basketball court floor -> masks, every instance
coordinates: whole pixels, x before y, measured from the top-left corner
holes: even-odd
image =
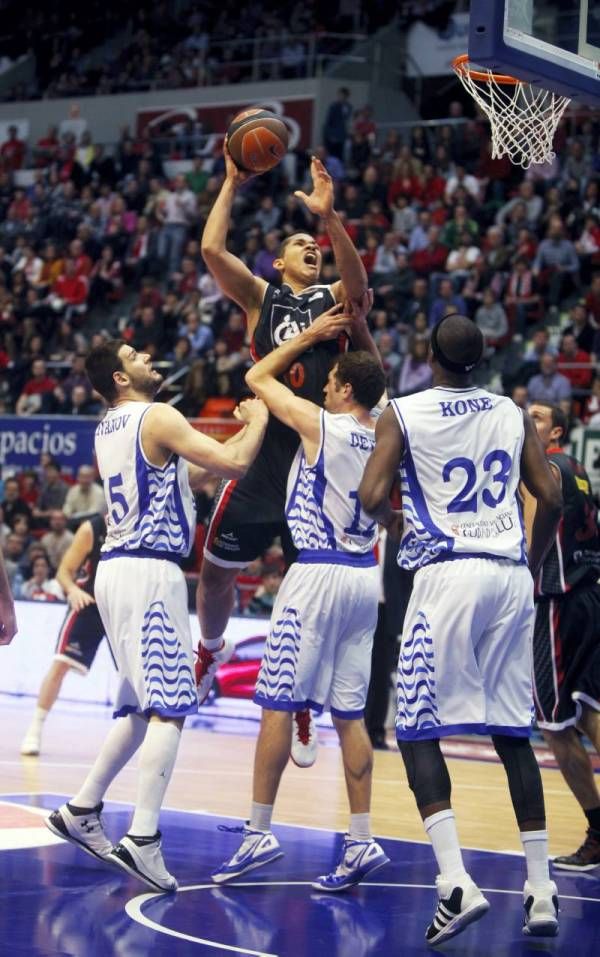
[[[240,826],[248,810],[256,720],[252,711],[240,719],[225,707],[209,707],[184,733],[178,762],[161,820],[166,862],[181,884],[177,895],[146,894],[144,886],[55,838],[42,824],[45,814],[74,793],[108,728],[111,714],[105,707],[59,704],[47,723],[42,756],[22,759],[17,751],[33,702],[2,696],[3,728],[0,755],[4,784],[0,798],[0,954],[43,957],[142,957],[146,955],[277,955],[281,957],[372,957],[429,953],[422,936],[435,908],[435,869],[397,751],[376,752],[372,825],[392,862],[363,884],[342,896],[313,892],[310,881],[334,865],[347,817],[341,759],[331,729],[320,728],[320,752],[313,769],[287,767],[273,825],[286,856],[238,883],[217,887],[210,882],[210,872],[236,849],[240,834],[219,828]],[[600,954],[600,871],[581,875],[555,874],[561,897],[561,932],[556,940],[530,940],[521,934],[523,863],[502,769],[488,744],[469,741],[448,742],[449,764],[454,784],[454,801],[469,870],[490,899],[491,909],[485,918],[440,949],[462,957],[503,957],[538,954],[590,956]],[[573,850],[582,840],[586,823],[547,754],[542,753],[552,854]],[[135,790],[135,767],[124,770],[111,791],[106,806],[107,831],[116,840],[126,831]]]

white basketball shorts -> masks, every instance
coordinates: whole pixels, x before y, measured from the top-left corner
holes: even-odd
[[[379,586],[377,567],[355,567],[333,564],[303,564],[298,562],[289,569],[278,593],[271,618],[270,629],[253,700],[267,709],[295,711],[309,707],[318,713],[328,709],[335,716],[346,719],[362,718],[370,677],[372,640],[377,621]]]
[[[162,559],[120,556],[100,561],[95,582],[95,596],[117,666],[119,677],[119,684],[113,717],[117,717],[134,712],[149,715],[156,714],[168,717],[183,717],[197,712],[198,706],[194,669],[194,661],[187,603],[187,589],[183,573],[176,563]]]
[[[396,731],[398,740],[418,740],[464,733],[494,733],[521,736],[529,736],[533,714],[532,671],[532,643],[534,616],[533,580],[527,567],[502,560],[469,558],[426,566],[417,572],[404,624],[398,670]]]

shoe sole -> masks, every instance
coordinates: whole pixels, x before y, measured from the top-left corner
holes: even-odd
[[[600,868],[600,861],[591,864],[581,865],[563,863],[559,863],[555,859],[552,863],[553,868],[560,870],[565,870],[573,872],[584,872]]]
[[[549,918],[551,919],[534,921],[523,926],[523,933],[528,936],[537,937],[555,937],[558,933],[558,920]]]
[[[32,749],[21,749],[20,753],[22,757],[23,756],[39,756],[40,752],[39,748],[38,750]]]
[[[103,856],[81,841],[67,832],[64,832],[58,828],[51,822],[49,818],[45,818],[44,822],[47,828],[54,834],[63,840],[67,841],[87,853],[95,859],[105,864],[109,859],[108,854],[107,856]]]
[[[253,862],[245,866],[240,870],[233,873],[224,874],[220,873],[211,875],[211,880],[217,884],[223,884],[242,876],[248,872],[271,863],[284,856],[284,852],[280,850],[267,859]]]
[[[329,887],[323,885],[316,882],[312,883],[311,887],[316,890],[328,893],[340,893],[363,882],[366,878],[382,867],[389,863],[390,859],[386,857],[385,860],[382,860],[371,867],[368,871],[358,878],[342,885]]]
[[[315,764],[317,755],[313,759],[308,762],[304,762],[302,763],[299,761],[290,753],[290,757],[292,761],[297,767],[302,768],[307,768],[311,767]]]
[[[118,856],[110,855],[104,860],[108,863],[136,878],[153,890],[163,893],[173,893],[177,891],[178,886],[177,881],[174,887],[165,887],[143,873],[135,867],[129,865]]]
[[[482,918],[489,909],[490,905],[488,901],[484,900],[472,905],[454,919],[432,940],[425,940],[431,946],[435,946],[444,942],[458,935],[471,924]]]

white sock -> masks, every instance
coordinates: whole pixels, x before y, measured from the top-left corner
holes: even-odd
[[[224,644],[224,640],[223,635],[215,639],[206,639],[203,637],[201,637],[201,644],[205,649],[210,652],[214,652],[220,650]]]
[[[271,823],[273,810],[273,806],[252,801],[252,806],[250,820],[250,829],[268,832],[271,830]]]
[[[527,876],[530,883],[535,886],[546,884],[550,879],[548,853],[548,838],[547,829],[534,831],[520,832],[520,837],[526,858]]]
[[[353,840],[366,841],[372,839],[370,819],[370,815],[367,811],[366,813],[350,814],[350,820],[349,835]]]
[[[466,876],[456,825],[454,812],[449,808],[429,816],[423,822],[426,831],[432,844],[434,853],[438,864],[440,875],[443,879],[456,879]]]
[[[104,743],[97,758],[81,788],[69,803],[75,806],[88,809],[96,806],[102,799],[108,787],[119,772],[136,752],[143,740],[148,726],[144,719],[134,714],[116,719]]]
[[[32,720],[32,727],[35,726],[39,730],[40,730],[49,712],[45,709],[37,706],[34,712]]]
[[[149,837],[155,835],[158,829],[158,821],[162,802],[174,768],[182,731],[174,721],[150,721],[139,759],[137,798],[134,813],[129,831],[130,835]]]

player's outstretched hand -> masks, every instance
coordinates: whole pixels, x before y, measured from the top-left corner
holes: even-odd
[[[234,417],[245,424],[248,424],[253,421],[267,421],[269,413],[266,405],[261,399],[255,398],[250,398],[242,401],[234,410]]]
[[[67,600],[72,610],[77,612],[81,611],[86,607],[95,603],[94,598],[87,592],[76,585],[72,585],[69,589],[67,596]]]
[[[333,339],[342,333],[347,333],[352,322],[352,318],[344,308],[343,304],[338,303],[315,319],[309,327],[307,331],[312,341],[317,342]]]
[[[230,181],[233,185],[236,188],[252,178],[255,174],[242,170],[236,165],[232,158],[225,138],[223,145],[223,152],[226,170],[226,179]]]
[[[14,605],[12,599],[2,599],[0,602],[0,645],[9,645],[17,632],[17,626]]]
[[[333,209],[334,198],[333,181],[322,162],[317,157],[313,156],[311,162],[311,176],[313,184],[313,192],[309,195],[301,191],[295,191],[294,195],[305,203],[312,214],[324,217],[329,216]]]

